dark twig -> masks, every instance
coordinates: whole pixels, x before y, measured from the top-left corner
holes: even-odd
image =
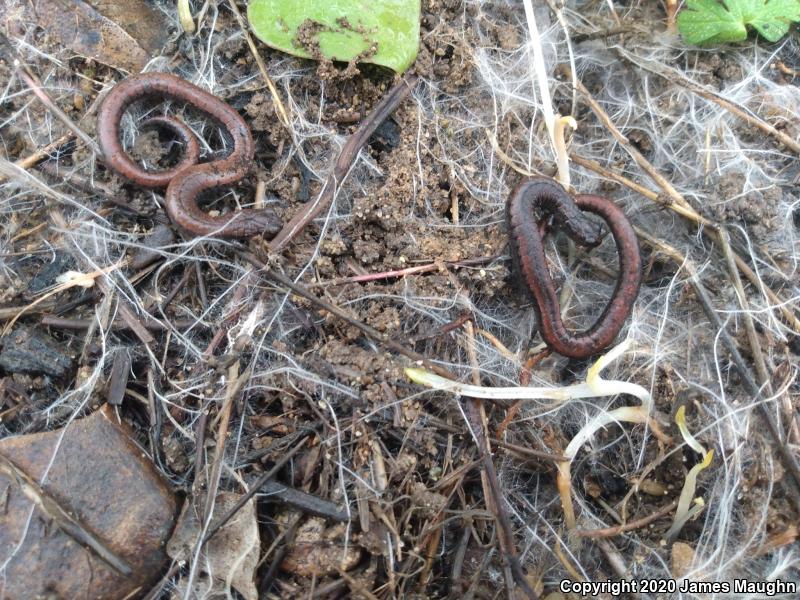
[[[178,294],[179,292],[183,291],[191,276],[191,271],[189,268],[185,268],[182,277],[174,287],[164,298],[159,307],[160,312],[164,312]]]
[[[464,600],[472,600],[475,596],[481,577],[488,567],[494,553],[493,545],[496,537],[496,531],[493,533],[491,542],[487,545],[487,549],[478,567],[473,574],[471,578],[470,584],[463,596],[459,596]]]
[[[500,447],[511,452],[522,456],[526,458],[535,458],[557,463],[567,460],[566,458],[561,455],[525,447],[495,439],[490,440],[491,445]]]
[[[33,306],[15,306],[0,308],[0,321],[10,320],[16,318],[23,313],[30,315],[32,314],[50,311],[55,309],[55,304],[48,302]]]
[[[274,481],[267,480],[260,487],[255,489],[268,496],[267,500],[276,500],[303,512],[341,522],[346,522],[351,520],[347,512],[339,509],[336,504],[319,498],[315,496]]]
[[[454,589],[463,589],[463,584],[461,581],[462,573],[466,552],[472,533],[468,523],[465,519],[461,537],[457,546],[453,561],[453,566],[450,581]]]
[[[295,536],[301,520],[301,515],[298,515],[284,531],[283,537],[286,542],[276,550],[274,555],[267,570],[259,584],[259,597],[265,597],[267,592],[271,586],[281,564],[282,563]],[[265,558],[270,554],[270,549],[265,554]]]
[[[632,530],[644,527],[664,516],[668,514],[677,507],[679,500],[676,499],[653,513],[637,520],[620,525],[600,529],[580,530],[574,530],[570,534],[580,537],[596,538],[613,537]]]
[[[346,585],[346,581],[343,579],[338,579],[319,587],[319,588],[313,592],[312,598],[324,598],[329,596],[333,594]]]
[[[197,261],[195,264],[195,269],[196,281],[198,292],[200,296],[201,304],[204,311],[207,310],[209,304],[208,297],[202,271],[200,267],[201,262]]]
[[[375,131],[411,92],[416,82],[416,76],[408,76],[398,82],[363,120],[356,131],[352,134],[343,147],[332,172],[327,179],[322,190],[316,199],[305,204],[302,210],[290,220],[270,243],[271,249],[275,252],[280,252],[323,210],[331,203],[361,150]]]
[[[130,374],[131,364],[131,356],[128,348],[123,348],[116,353],[113,360],[110,380],[108,390],[106,396],[108,403],[113,406],[117,406],[121,405],[123,400]]]
[[[160,465],[163,454],[163,440],[161,435],[163,423],[163,418],[162,413],[163,405],[156,402],[157,382],[154,371],[152,363],[148,366],[147,375],[147,403],[150,426],[148,432],[154,456]]]
[[[93,322],[91,319],[77,319],[57,317],[52,315],[44,315],[41,320],[42,325],[59,329],[80,330],[85,330],[90,328]],[[152,331],[165,331],[171,329],[166,325],[159,321],[147,319],[141,325],[146,329]],[[181,319],[170,323],[176,329],[185,329],[195,326],[203,326],[202,323],[188,319]],[[130,323],[119,321],[114,321],[111,325],[112,330],[131,330]]]
[[[207,542],[224,525],[260,490],[306,443],[306,437],[316,432],[312,429],[306,429],[297,444],[284,454],[281,457],[271,469],[265,473],[255,482],[250,487],[247,493],[240,497],[236,504],[214,524],[208,529],[203,539],[203,543]]]
[[[199,486],[202,472],[205,466],[205,436],[208,417],[208,409],[202,409],[195,429],[196,441],[194,474],[193,491]]]
[[[514,581],[530,600],[536,600],[539,596],[531,587],[527,580],[517,553],[505,498],[502,492],[490,448],[488,431],[486,425],[485,411],[481,399],[469,398],[465,404],[465,415],[482,462],[483,470],[482,480],[487,508],[492,512],[497,526],[499,547],[506,560]],[[467,333],[467,352],[472,369],[473,384],[480,385],[480,378],[477,366],[478,362],[474,346],[474,330],[472,322],[468,321],[465,325]],[[511,580],[507,576],[506,581],[507,588],[511,589]]]

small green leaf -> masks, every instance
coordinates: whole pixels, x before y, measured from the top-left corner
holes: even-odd
[[[692,44],[715,44],[741,41],[747,38],[747,26],[751,26],[768,41],[774,42],[786,35],[792,23],[800,20],[800,0],[724,0],[724,4],[714,0],[687,0],[685,9],[680,12],[677,19],[678,27],[686,42]]]
[[[695,45],[706,43],[721,43],[744,40],[747,36],[747,32],[743,23],[716,0],[687,0],[686,8],[680,12],[677,18],[678,27],[686,42]]]
[[[385,66],[401,73],[412,64],[417,55],[419,38],[420,0],[251,0],[248,9],[248,18],[255,34],[270,47],[304,58],[324,58],[348,62],[353,59]]]
[[[787,34],[792,22],[800,21],[800,1],[794,0],[771,0],[761,6],[758,12],[753,14],[747,22],[755,28],[767,41],[776,42]]]

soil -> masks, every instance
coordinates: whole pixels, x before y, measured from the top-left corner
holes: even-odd
[[[353,522],[347,526],[260,498],[257,512],[262,545],[256,583],[262,598],[352,596],[363,590],[380,598],[497,597],[513,586],[478,464],[479,452],[459,401],[411,383],[402,370],[413,362],[365,335],[364,331],[249,269],[232,244],[177,241],[153,267],[110,273],[116,294],[71,287],[34,307],[18,319],[59,349],[58,372],[0,366],[0,437],[50,430],[99,404],[110,367],[108,349],[129,346],[133,356],[130,391],[118,413],[138,430],[142,446],[177,489],[188,495],[206,493],[197,483],[197,456],[212,460],[229,368],[237,359],[248,378],[235,402],[220,490],[241,492],[276,463],[299,431],[316,426],[314,436],[275,478],[302,491],[352,510]],[[247,241],[251,251],[351,316],[471,382],[475,372],[484,386],[518,386],[532,357],[531,386],[583,382],[589,362],[542,355],[534,312],[510,269],[503,201],[524,169],[551,176],[556,172],[541,113],[533,108],[530,71],[519,50],[528,40],[522,3],[465,3],[455,0],[422,0],[420,54],[410,71],[423,82],[369,142],[339,191],[331,212],[307,226],[285,251],[272,255],[260,240]],[[762,580],[779,552],[797,552],[794,489],[747,395],[680,269],[643,242],[644,281],[629,333],[635,347],[605,376],[641,384],[653,394],[658,422],[673,441],[666,445],[639,425],[608,426],[590,439],[571,466],[579,529],[599,529],[646,517],[678,497],[690,468],[703,458],[684,444],[674,420],[678,405],[686,405],[689,427],[716,455],[711,467],[699,473],[696,493],[709,507],[678,533],[682,572],[713,579],[737,572]],[[797,158],[750,124],[703,103],[682,87],[619,59],[613,47],[652,54],[723,96],[749,77],[748,56],[774,50],[787,68],[800,68],[796,39],[777,49],[688,50],[665,32],[661,4],[614,3],[626,32],[619,34],[604,2],[579,5],[578,76],[635,148],[705,217],[731,230],[737,253],[760,252],[759,273],[797,315],[796,240],[799,233]],[[257,45],[293,119],[293,134],[284,126],[232,13],[223,5],[196,38],[174,31],[159,67],[196,80],[196,59],[214,39],[214,90],[244,116],[255,135],[255,163],[245,181],[203,202],[206,209],[228,211],[252,202],[261,181],[264,201],[287,222],[318,195],[343,143],[399,78],[378,66],[298,59]],[[132,255],[143,237],[164,219],[160,194],[139,189],[108,171],[85,145],[70,142],[49,157],[59,176],[35,166],[29,172],[70,199],[57,201],[23,179],[4,183],[0,308],[24,306],[52,289],[64,270],[92,271]],[[525,454],[524,448],[558,455],[598,410],[637,403],[624,396],[548,410],[526,402],[507,424],[508,406],[485,403],[487,433],[504,432],[491,454],[512,519],[513,537],[531,588],[547,595],[578,570],[585,579],[670,577],[671,545],[663,540],[673,515],[609,539],[611,547],[565,533],[552,461]],[[752,367],[754,357],[721,252],[698,227],[613,180],[573,166],[573,185],[580,191],[602,193],[620,203],[635,224],[705,266],[702,278]],[[83,116],[105,84],[123,77],[111,68],[70,54],[28,24],[30,68],[63,84],[47,88],[60,108],[93,137],[95,119]],[[566,47],[545,45],[555,109],[580,121],[571,147],[653,191],[661,192],[579,97],[574,107]],[[557,284],[570,291],[570,328],[585,328],[599,315],[614,285],[615,254],[609,240],[588,258],[556,240],[549,251]],[[764,307],[762,290],[746,285],[762,344],[787,435],[797,435],[796,341],[780,310]],[[28,93],[4,97],[1,134],[8,160],[21,160],[67,131]],[[796,76],[768,69],[749,109],[797,140],[799,114],[779,109],[781,87],[796,91]],[[121,319],[119,302],[167,321],[194,319],[198,326],[182,332],[155,331],[148,350],[130,330],[109,330],[108,322]],[[177,159],[168,135],[147,132],[127,140],[133,158],[164,167]],[[177,104],[169,106],[206,140],[205,161],[225,152],[227,141],[214,122]],[[42,313],[102,324],[78,331],[41,325]],[[740,554],[708,559],[722,535],[750,545]],[[428,271],[361,282],[354,278],[427,265]],[[539,29],[558,28],[558,20],[546,5],[535,7]],[[703,169],[706,131],[715,150],[713,168]],[[12,65],[0,60],[0,80],[12,81]],[[85,384],[89,403],[67,396]],[[189,574],[185,567],[172,574],[175,583]],[[795,567],[780,578],[800,578]],[[137,117],[153,104],[133,108]]]

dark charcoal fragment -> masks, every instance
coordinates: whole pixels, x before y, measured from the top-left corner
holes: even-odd
[[[129,349],[125,348],[119,351],[115,354],[108,388],[106,394],[107,402],[113,406],[120,406],[122,403],[130,375],[132,361]]]
[[[386,152],[393,150],[399,146],[401,142],[401,131],[399,126],[393,118],[389,118],[379,125],[369,142],[369,145],[379,151]]]
[[[57,378],[65,376],[72,366],[73,360],[55,340],[38,330],[23,326],[17,326],[10,334],[1,341],[2,347],[0,351],[0,367],[9,373],[45,374]]]

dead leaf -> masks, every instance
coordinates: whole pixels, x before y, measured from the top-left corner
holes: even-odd
[[[169,37],[164,14],[154,8],[152,3],[145,0],[86,0],[86,3],[93,7],[96,11],[126,31],[149,54],[154,54],[160,51]]]
[[[281,565],[282,570],[298,575],[307,577],[314,576],[320,577],[333,574],[351,569],[358,563],[361,557],[361,549],[355,546],[352,540],[345,548],[345,535],[346,525],[338,524],[326,530],[325,520],[318,517],[312,517],[300,526],[290,547]]]
[[[5,565],[0,591],[3,598],[85,598],[114,600],[155,584],[165,567],[166,559],[163,546],[173,526],[177,505],[170,488],[135,441],[129,428],[119,423],[114,412],[106,406],[87,417],[77,420],[60,430],[0,440],[0,453],[43,492],[44,502],[33,504],[20,478],[0,473],[0,490],[4,490],[4,509],[0,514],[0,559]],[[133,575],[125,577],[66,532],[53,513],[52,506],[57,506],[131,569]]]
[[[255,504],[251,498],[204,546],[204,554],[199,563],[204,571],[195,583],[193,597],[230,597],[231,589],[235,590],[246,600],[259,600],[254,580],[256,567],[259,559],[260,539],[257,523]],[[203,500],[186,501],[173,536],[167,544],[167,553],[175,560],[183,560],[191,556],[200,533],[200,523],[203,511]],[[241,496],[233,493],[220,493],[216,498],[212,523],[225,514],[238,502]],[[179,580],[177,587],[185,591],[187,582]]]
[[[690,572],[694,560],[695,554],[694,548],[688,544],[681,542],[675,542],[672,547],[671,552],[671,572],[673,577],[677,579],[683,577]]]
[[[162,48],[168,36],[164,18],[143,0],[91,0],[87,2],[80,0],[33,0],[31,18],[50,35],[64,46],[83,56],[124,71],[135,73],[141,71],[150,58]]]
[[[782,530],[771,534],[765,543],[757,550],[756,554],[758,556],[772,552],[779,548],[796,542],[799,534],[798,526],[794,524],[790,524]]]
[[[417,509],[422,511],[427,515],[433,515],[444,509],[447,503],[447,498],[440,494],[428,490],[424,483],[416,482],[411,485],[411,496]]]
[[[639,490],[643,493],[653,496],[662,497],[668,494],[668,490],[665,485],[657,481],[650,479],[645,479],[639,483]]]

